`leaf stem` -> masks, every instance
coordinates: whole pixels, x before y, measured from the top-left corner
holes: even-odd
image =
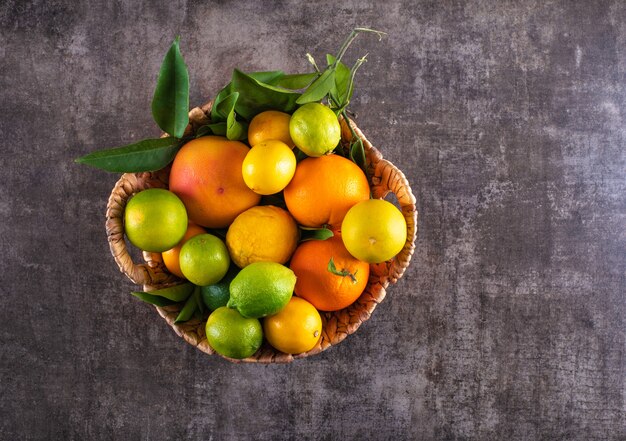
[[[357,283],[356,275],[356,271],[353,275],[349,270],[344,268],[340,272],[336,267],[333,258],[331,257],[329,261],[328,266],[327,268],[329,272],[333,273],[335,275],[344,277],[349,276],[353,284]]]

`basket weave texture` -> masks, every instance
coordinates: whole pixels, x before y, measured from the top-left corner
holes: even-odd
[[[234,362],[285,363],[319,353],[338,343],[357,330],[360,325],[369,318],[376,307],[385,297],[387,287],[401,278],[413,255],[417,230],[417,218],[416,201],[405,175],[391,163],[383,158],[381,154],[365,137],[352,120],[348,122],[342,120],[342,144],[348,146],[353,136],[347,124],[351,124],[355,132],[362,140],[365,148],[368,176],[373,198],[383,198],[391,192],[395,194],[408,228],[407,240],[401,252],[390,261],[370,265],[370,276],[365,290],[356,302],[341,310],[333,312],[321,312],[323,328],[321,339],[311,351],[291,356],[278,351],[265,342],[255,354],[242,360],[227,359]],[[147,188],[168,188],[170,166],[158,171],[123,174],[113,189],[107,204],[106,219],[106,229],[111,252],[121,271],[132,281],[149,291],[180,283],[180,279],[168,272],[159,253],[142,252],[145,263],[135,263],[129,253],[124,236],[124,209],[129,198],[134,194]],[[157,312],[174,330],[183,339],[207,354],[216,354],[207,341],[204,328],[206,320],[193,319],[181,324],[173,323],[182,306],[174,305],[166,307],[156,307]],[[209,123],[212,101],[203,106],[194,108],[189,112],[190,122],[184,135],[192,135],[200,127]]]

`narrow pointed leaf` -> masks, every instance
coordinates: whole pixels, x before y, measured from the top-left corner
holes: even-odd
[[[311,240],[325,240],[334,236],[334,233],[330,229],[326,228],[312,228],[300,227],[301,236],[300,242]]]
[[[160,296],[154,295],[144,292],[131,292],[132,295],[147,303],[157,306],[162,307],[172,305],[176,303],[176,302]]]
[[[152,102],[152,114],[155,121],[162,130],[174,137],[182,137],[189,121],[188,115],[189,109],[189,79],[187,67],[180,52],[179,39],[176,38],[166,55],[161,66]]]
[[[316,102],[322,100],[330,91],[334,85],[335,79],[335,68],[328,68],[317,78],[297,100],[296,103],[300,105],[312,102]]]
[[[164,167],[172,161],[181,144],[181,140],[176,138],[166,137],[167,138],[149,139],[143,140],[131,145],[98,151],[76,159],[75,162],[89,165],[104,170],[111,172],[132,172],[153,171],[158,170]]]

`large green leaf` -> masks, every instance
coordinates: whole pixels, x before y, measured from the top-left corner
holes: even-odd
[[[279,78],[273,83],[274,85],[288,89],[297,90],[306,88],[309,85],[318,77],[318,74],[314,72],[310,73],[284,75],[283,77]]]
[[[189,107],[189,79],[187,67],[180,52],[179,43],[179,38],[177,37],[168,51],[161,66],[152,102],[152,114],[155,121],[162,130],[174,137],[182,137],[189,121],[188,117]]]
[[[235,112],[243,118],[248,121],[257,114],[266,110],[278,110],[288,113],[292,113],[297,107],[296,101],[301,94],[290,90],[264,83],[247,74],[235,69],[232,78],[232,91],[240,94],[235,107]]]
[[[98,151],[76,159],[75,162],[85,164],[111,172],[137,172],[158,170],[164,167],[172,161],[181,144],[181,140],[176,138],[166,137],[167,138],[149,139],[143,140],[131,145]]]

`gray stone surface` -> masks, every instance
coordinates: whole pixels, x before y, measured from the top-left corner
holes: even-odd
[[[234,439],[481,439],[626,440],[626,281],[626,173],[625,136],[626,8],[622,1],[342,1],[301,2],[99,1],[84,2],[4,0],[0,6],[0,177],[1,308],[0,313],[0,439]],[[408,175],[418,201],[420,234],[411,268],[361,329],[338,346],[318,356],[289,365],[233,365],[217,357],[209,357],[182,342],[151,309],[127,294],[135,287],[119,273],[108,251],[103,222],[106,200],[117,176],[73,164],[71,159],[96,149],[159,134],[148,110],[158,66],[173,37],[178,34],[191,74],[191,103],[200,104],[223,86],[232,69],[304,71],[308,50],[320,59],[356,25],[367,25],[390,32],[381,44],[371,37],[358,40],[348,58],[369,52],[369,61],[359,73],[353,109],[368,138]]]

